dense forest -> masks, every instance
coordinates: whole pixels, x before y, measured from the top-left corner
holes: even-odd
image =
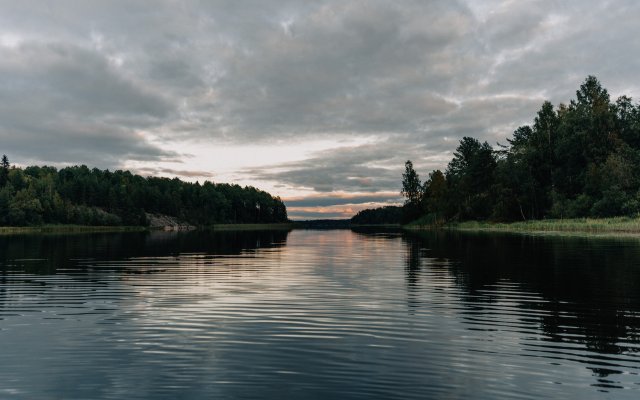
[[[267,223],[284,222],[288,221],[286,208],[281,200],[255,188],[228,184],[217,184],[207,181],[202,184],[184,182],[176,178],[144,177],[120,170],[112,172],[80,166],[69,167],[58,170],[53,167],[30,166],[25,168],[10,167],[8,158],[4,155],[0,167],[0,226],[18,226],[47,224],[120,225],[144,226],[148,224],[146,213],[162,214],[178,218],[196,226],[205,226],[220,223]]]
[[[402,193],[406,199],[403,209],[403,223],[420,218],[424,223],[469,220],[509,221],[554,218],[603,217],[626,215],[635,216],[640,212],[640,104],[633,104],[630,97],[622,96],[612,102],[608,93],[594,76],[589,76],[580,87],[572,101],[555,107],[548,101],[543,103],[532,124],[518,127],[506,143],[495,148],[468,136],[462,139],[445,171],[434,170],[423,184],[411,161],[406,161]]]
[[[402,207],[394,206],[385,206],[379,208],[362,210],[352,217],[350,222],[354,225],[365,225],[388,224],[398,224],[401,220],[403,215],[403,211]]]

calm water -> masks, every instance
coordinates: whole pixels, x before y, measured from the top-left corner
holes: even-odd
[[[266,398],[345,399],[408,398],[594,398],[639,399],[640,391],[640,240],[573,239],[441,233],[414,235],[337,230],[317,231],[170,234],[172,233],[0,237],[0,399]]]

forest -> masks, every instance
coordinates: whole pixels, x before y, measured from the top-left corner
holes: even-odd
[[[255,188],[229,184],[218,184],[207,181],[201,184],[185,182],[176,178],[146,177],[119,170],[112,172],[84,166],[76,166],[59,169],[46,166],[30,166],[23,169],[11,165],[5,154],[0,165],[0,226],[27,226],[47,224],[69,224],[103,226],[148,226],[147,213],[168,215],[197,226],[206,226],[223,223],[275,223],[288,221],[286,207],[280,199]]]
[[[445,171],[437,170],[430,172],[426,181],[422,182],[411,161],[406,161],[402,184],[402,193],[406,199],[403,209],[402,222],[407,223],[419,219],[423,223],[439,223],[470,220],[507,221],[593,217],[636,216],[640,211],[640,105],[633,103],[630,97],[622,96],[613,101],[596,77],[588,76],[576,93],[576,97],[567,104],[554,105],[547,101],[543,103],[532,124],[518,127],[505,144],[497,144],[497,148],[471,137],[463,137]]]
[[[374,225],[397,224],[401,221],[403,214],[403,208],[396,206],[384,206],[379,208],[361,210],[351,218],[350,223],[354,225]]]

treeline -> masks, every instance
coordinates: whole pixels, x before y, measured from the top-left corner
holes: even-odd
[[[394,206],[385,206],[380,208],[360,210],[356,215],[351,218],[351,224],[358,225],[371,225],[394,224],[398,224],[402,221],[403,211],[402,207]]]
[[[202,184],[185,182],[175,178],[142,177],[127,171],[114,171],[90,169],[84,165],[64,168],[30,166],[23,169],[10,166],[8,159],[4,155],[0,169],[0,226],[18,226],[48,224],[113,225],[127,225],[144,226],[148,224],[146,213],[161,214],[176,217],[195,226],[204,226],[222,223],[269,223],[284,222],[288,221],[286,207],[280,199],[258,189],[228,184],[217,184],[207,181]]]
[[[403,178],[403,194],[406,198],[403,214],[404,223],[421,217],[424,223],[457,220],[484,220],[507,221],[553,218],[602,217],[629,215],[634,216],[640,212],[640,104],[633,104],[631,97],[623,96],[612,102],[608,93],[594,76],[589,76],[580,87],[572,101],[555,107],[548,101],[543,104],[532,124],[519,127],[505,145],[500,145],[496,148],[468,136],[462,139],[444,173],[439,170],[431,172],[426,182],[422,183],[411,162],[407,161]]]
[[[318,219],[314,220],[304,220],[295,222],[296,226],[305,229],[344,229],[349,228],[350,224],[350,220],[346,219]]]

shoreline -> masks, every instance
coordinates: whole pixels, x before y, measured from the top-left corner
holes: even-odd
[[[27,234],[46,234],[99,233],[137,232],[150,230],[146,227],[140,226],[96,226],[74,225],[43,225],[41,226],[12,226],[0,227],[0,235]]]
[[[297,224],[293,223],[248,223],[246,224],[217,224],[212,226],[197,228],[194,230],[202,230],[225,231],[249,231],[256,230],[254,231],[263,230],[288,230],[297,228]]]
[[[404,228],[408,230],[421,231],[439,229],[470,232],[514,233],[521,234],[545,235],[580,236],[609,236],[640,237],[640,218],[622,217],[613,217],[609,218],[593,218],[536,220],[505,223],[470,221],[445,225],[439,227],[424,225],[405,225]]]
[[[96,226],[74,225],[48,225],[36,226],[4,227],[0,226],[0,235],[29,234],[75,234],[108,233],[141,232],[175,232],[204,231],[208,230],[215,231],[234,231],[267,230],[278,230],[293,229],[297,227],[295,223],[275,223],[271,224],[219,224],[211,226],[201,227],[197,227],[193,229],[171,229],[172,227],[123,226]]]
[[[389,224],[367,225],[351,225],[347,228],[399,228],[409,231],[445,230],[471,232],[507,233],[542,235],[585,236],[609,236],[640,237],[640,218],[620,217],[611,218],[591,218],[552,220],[539,220],[504,223],[476,221],[468,221],[437,226],[431,225],[395,225]],[[309,229],[303,225],[294,221],[289,223],[239,224],[217,224],[212,226],[196,227],[192,229],[172,229],[172,227],[118,226],[53,225],[14,227],[0,227],[0,235],[27,234],[81,234],[104,233],[145,232],[233,231],[285,230],[302,229]]]

